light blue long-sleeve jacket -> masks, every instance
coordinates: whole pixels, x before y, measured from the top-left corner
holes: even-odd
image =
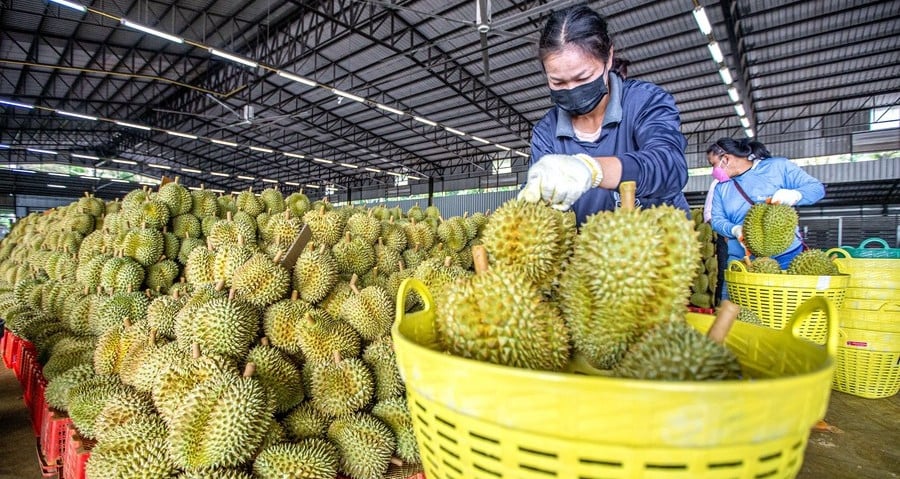
[[[732,234],[732,230],[735,225],[741,225],[747,212],[751,206],[735,187],[735,182],[739,184],[754,203],[764,202],[779,189],[792,189],[800,192],[803,196],[797,205],[811,205],[822,199],[825,193],[823,184],[786,158],[773,157],[760,160],[756,160],[750,170],[728,181],[716,185],[712,202],[712,212],[711,225],[716,232],[728,238],[729,265],[732,260],[744,258],[744,248]],[[802,250],[799,234],[786,252],[774,258],[786,268],[792,258]]]

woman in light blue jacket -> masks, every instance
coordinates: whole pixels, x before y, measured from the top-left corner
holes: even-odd
[[[722,137],[707,149],[707,158],[713,169],[713,177],[719,181],[713,193],[711,225],[716,232],[728,238],[728,265],[733,260],[741,260],[746,253],[740,241],[744,218],[753,203],[765,202],[768,198],[773,202],[792,206],[814,204],[824,197],[824,187],[822,183],[786,158],[772,156],[762,143],[748,139],[736,140]],[[791,260],[803,250],[798,230],[797,237],[785,252],[773,257],[778,261],[783,269],[787,267]],[[727,289],[723,288],[722,298],[727,298]]]

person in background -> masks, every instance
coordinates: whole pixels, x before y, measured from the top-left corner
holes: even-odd
[[[741,260],[745,255],[745,249],[742,243],[742,225],[745,217],[752,204],[768,201],[792,206],[814,204],[824,197],[825,192],[823,184],[786,158],[772,156],[762,143],[748,139],[735,140],[723,137],[707,148],[707,161],[713,167],[712,176],[718,181],[713,193],[711,213],[711,224],[714,231],[728,240],[727,251],[728,259],[727,264],[734,260]],[[784,270],[803,247],[798,231],[797,237],[784,253],[774,257]],[[727,299],[727,288],[723,288],[721,299]]]
[[[717,281],[713,299],[714,305],[716,305],[721,297],[724,286],[724,273],[727,266],[728,253],[728,248],[727,237],[716,233],[715,238],[715,252],[717,260]],[[703,220],[707,223],[711,223],[712,215],[712,202],[714,195],[715,187],[720,182],[714,178],[708,190],[705,201],[703,211]]]
[[[539,56],[555,106],[532,129],[531,162],[526,183],[518,198],[533,202],[543,200],[560,210],[574,209],[579,225],[595,212],[615,209],[619,198],[616,190],[622,181],[637,181],[636,202],[645,207],[668,203],[689,213],[689,206],[682,192],[687,180],[686,141],[680,130],[680,116],[672,96],[653,83],[625,79],[628,62],[616,57],[606,22],[601,15],[586,6],[578,5],[554,12],[547,21],[539,41]]]

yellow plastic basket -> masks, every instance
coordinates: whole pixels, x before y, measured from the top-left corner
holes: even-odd
[[[853,300],[845,300],[844,308],[839,311],[840,324],[842,328],[900,333],[900,301],[882,301],[876,309],[851,309],[847,307],[848,303],[855,303]]]
[[[900,391],[900,333],[841,328],[839,337],[838,358],[832,387],[836,390],[866,398],[884,398],[892,396]]]
[[[847,287],[845,295],[845,300],[854,299],[858,299],[882,301],[900,301],[900,288],[867,288]]]
[[[888,289],[893,290],[900,289],[900,259],[877,259],[853,258],[844,248],[832,248],[827,251],[828,255],[832,256],[835,264],[840,272],[851,276],[850,282],[847,286],[851,288],[868,289]]]
[[[800,304],[813,296],[824,296],[833,302],[836,308],[840,308],[844,301],[846,289],[851,277],[845,274],[824,276],[755,273],[748,272],[743,262],[733,261],[725,272],[725,278],[730,301],[755,312],[763,324],[773,329],[783,329]],[[801,325],[800,336],[820,344],[825,342],[828,325],[822,312],[815,312],[810,321],[806,321]]]
[[[416,436],[427,479],[626,478],[663,479],[794,478],[799,471],[811,426],[824,415],[829,398],[837,340],[837,318],[833,304],[820,296],[801,305],[786,330],[778,330],[736,322],[726,341],[741,361],[749,380],[713,382],[665,382],[535,371],[480,362],[440,352],[435,338],[433,299],[425,286],[414,278],[403,282],[398,297],[398,318],[391,330],[398,362],[405,383]],[[823,311],[830,330],[826,347],[798,338],[799,327],[816,311]],[[404,315],[404,297],[413,289],[423,298],[425,310]],[[687,321],[703,332],[712,324],[713,316],[689,313]]]
[[[884,239],[873,237],[862,241],[858,247],[842,246],[840,247],[847,251],[851,257],[858,258],[900,259],[900,248],[891,248]],[[871,248],[870,245],[877,245]]]

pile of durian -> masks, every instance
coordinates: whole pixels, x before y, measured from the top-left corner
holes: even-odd
[[[381,479],[392,463],[414,468],[419,459],[403,384],[397,367],[389,333],[395,314],[395,297],[400,281],[415,274],[436,288],[467,272],[472,263],[471,248],[487,221],[483,214],[441,220],[437,208],[334,207],[326,201],[312,202],[300,192],[285,197],[276,188],[221,197],[203,189],[190,191],[176,182],[152,190],[133,190],[120,201],[105,202],[88,195],[69,205],[21,219],[0,245],[0,313],[11,331],[35,343],[47,382],[46,398],[51,407],[68,413],[82,437],[96,442],[86,469],[90,478],[290,477],[334,479],[339,472],[353,479]],[[313,237],[291,267],[281,263],[305,222]]]
[[[716,251],[716,234],[709,223],[704,221],[702,207],[690,210],[698,240],[700,244],[700,259],[697,273],[691,286],[690,304],[702,308],[711,308],[715,306],[715,293],[718,283],[718,265]]]

